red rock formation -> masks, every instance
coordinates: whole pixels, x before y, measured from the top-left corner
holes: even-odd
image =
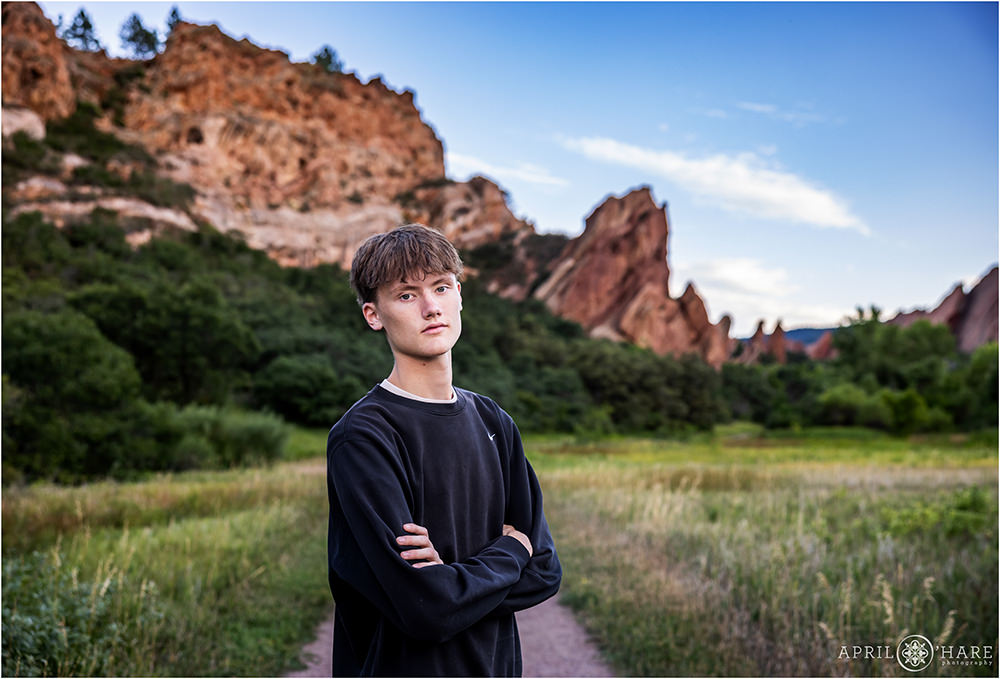
[[[822,334],[818,340],[806,348],[806,352],[809,357],[814,360],[826,360],[834,358],[837,354],[836,350],[833,346],[833,331],[827,330]]]
[[[759,362],[761,356],[767,354],[767,337],[764,330],[764,320],[759,320],[755,331],[751,337],[742,343],[742,349],[735,361],[742,364],[751,364]]]
[[[3,39],[2,44],[2,89],[4,106],[21,106],[29,108],[47,120],[66,117],[76,108],[76,94],[71,82],[68,58],[73,52],[56,34],[55,28],[35,3],[4,2],[2,8]]]
[[[807,352],[806,346],[800,341],[787,339],[779,318],[774,329],[770,335],[765,334],[764,327],[764,321],[760,320],[753,335],[743,343],[743,349],[734,361],[743,364],[757,364],[764,355],[771,356],[780,364],[786,364],[788,353],[794,352],[803,353]]]
[[[152,152],[169,155],[174,175],[210,192],[230,196],[235,206],[259,210],[284,206],[303,211],[327,208],[344,212],[368,203],[391,204],[394,197],[426,180],[444,178],[443,147],[431,128],[421,120],[411,92],[395,93],[377,79],[363,85],[354,74],[327,73],[316,65],[290,62],[287,54],[229,38],[218,27],[180,23],[173,29],[164,51],[150,63],[139,87],[132,88],[124,117],[125,126]]]
[[[593,336],[633,342],[662,354],[679,354],[696,351],[717,367],[729,356],[728,323],[710,324],[702,301],[691,284],[679,299],[669,297],[669,270],[667,262],[668,225],[665,205],[657,207],[647,186],[620,197],[608,197],[587,219],[583,234],[567,244],[551,275],[534,293],[555,313],[579,322]]]
[[[961,320],[955,329],[958,348],[964,352],[971,352],[985,343],[998,341],[998,267],[993,267],[967,295]]]
[[[533,233],[533,227],[514,216],[508,206],[506,193],[490,180],[478,175],[467,182],[439,182],[432,186],[421,187],[414,191],[414,200],[404,204],[404,215],[408,221],[422,223],[441,230],[455,246],[461,249],[471,249],[483,244],[517,236],[522,233]]]
[[[98,125],[153,154],[162,172],[197,189],[193,205],[183,216],[162,214],[132,200],[130,214],[150,214],[168,227],[181,218],[207,221],[222,231],[240,231],[250,246],[261,249],[284,265],[311,266],[328,261],[348,267],[355,250],[365,238],[411,220],[430,224],[468,251],[489,245],[502,263],[489,271],[488,290],[519,300],[534,290],[555,312],[580,322],[594,335],[630,341],[662,353],[696,352],[717,367],[730,356],[729,316],[714,326],[692,283],[677,300],[669,297],[666,208],[655,204],[648,188],[606,201],[588,218],[585,233],[564,247],[565,237],[537,235],[532,226],[511,214],[504,191],[484,177],[457,184],[444,179],[443,144],[421,119],[411,92],[394,93],[377,79],[364,85],[352,74],[330,74],[311,64],[291,63],[286,54],[227,37],[218,27],[177,24],[162,54],[144,62],[109,59],[104,53],[85,53],[67,48],[35,5],[4,5],[4,98],[49,118],[68,115],[78,99],[95,103],[105,112]],[[55,182],[30,179],[13,190],[24,204],[39,206],[60,224],[88,206],[118,199],[100,187],[85,192],[90,199],[71,206]]]
[[[929,311],[918,309],[908,312],[898,314],[887,322],[894,325],[908,327],[918,320],[927,320],[934,324],[946,324],[956,337],[956,345],[962,352],[970,352],[987,342],[998,340],[998,269],[995,265],[977,284],[969,293],[965,293],[961,284],[957,284],[938,306]]]
[[[965,295],[962,284],[960,283],[955,285],[951,291],[936,308],[929,312],[917,309],[906,313],[901,313],[887,322],[893,325],[898,325],[902,327],[908,327],[918,320],[924,319],[936,324],[946,324],[954,331],[960,320],[965,301]]]
[[[767,345],[767,353],[773,356],[779,364],[784,364],[787,360],[787,349],[786,345],[785,334],[780,320],[778,320],[776,326],[768,340]]]

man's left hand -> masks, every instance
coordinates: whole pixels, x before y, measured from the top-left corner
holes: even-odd
[[[412,523],[403,524],[403,529],[413,535],[403,535],[396,538],[398,544],[413,547],[401,552],[401,557],[409,561],[418,561],[411,564],[415,568],[421,568],[434,565],[443,565],[443,561],[441,560],[430,539],[426,528]]]

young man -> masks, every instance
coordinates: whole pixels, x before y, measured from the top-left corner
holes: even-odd
[[[510,416],[489,398],[452,386],[451,350],[461,334],[461,262],[453,246],[440,233],[420,225],[409,225],[366,239],[353,259],[351,280],[365,319],[373,330],[384,331],[395,361],[390,375],[350,409],[330,431],[327,450],[330,512],[328,554],[330,586],[336,603],[333,666],[335,676],[521,676],[521,653],[514,613],[544,601],[559,589],[561,569],[542,509],[542,496],[537,479],[525,457],[518,431]]]

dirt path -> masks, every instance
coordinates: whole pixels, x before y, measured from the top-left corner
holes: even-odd
[[[568,608],[558,603],[558,595],[537,606],[516,614],[522,648],[523,677],[611,677],[615,675],[601,658],[596,648]]]
[[[531,609],[516,614],[522,647],[523,677],[609,677],[614,675],[609,667],[604,663],[583,629],[576,621],[569,610],[558,602],[558,596]],[[300,658],[308,666],[303,670],[285,676],[290,677],[331,677],[333,620],[332,615],[317,629],[317,638],[303,649]]]

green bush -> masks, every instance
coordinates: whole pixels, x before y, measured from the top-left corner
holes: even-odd
[[[259,343],[209,279],[198,276],[178,286],[165,279],[156,279],[143,285],[131,283],[90,285],[71,295],[69,303],[91,317],[108,337],[131,353],[143,378],[143,390],[148,400],[170,400],[182,404],[192,402],[223,402],[259,353]]]
[[[4,448],[5,461],[31,478],[49,478],[67,481],[109,472],[127,458],[130,445],[130,427],[140,386],[139,376],[130,355],[106,339],[88,318],[70,309],[51,314],[29,311],[12,312],[3,318],[3,368],[12,385],[19,389],[16,402],[4,407],[4,429],[13,445]]]
[[[138,162],[147,166],[155,165],[154,159],[142,148],[124,143],[117,136],[98,130],[93,123],[101,114],[100,110],[92,104],[80,101],[74,112],[68,118],[49,122],[46,127],[45,144],[58,151],[75,153],[103,165],[108,161],[116,157],[126,161]]]
[[[49,175],[56,174],[59,170],[59,163],[55,154],[51,153],[43,141],[35,140],[23,131],[18,131],[11,136],[9,141],[4,141],[3,156],[3,180],[5,184],[13,184],[33,173],[37,173]]]
[[[233,467],[269,463],[279,458],[290,432],[281,417],[266,413],[248,412],[209,406],[191,405],[177,412],[177,423],[186,436],[178,443],[177,456],[182,459],[204,455],[210,451],[213,458],[201,460],[199,467]]]
[[[331,427],[349,407],[368,390],[354,377],[339,374],[328,357],[322,354],[280,356],[254,376],[254,392],[257,403],[278,413],[292,421],[309,425]]]
[[[922,498],[900,507],[883,508],[882,517],[892,535],[907,535],[915,533],[941,533],[950,537],[971,538],[988,530],[991,521],[995,522],[995,505],[991,508],[989,500],[981,488],[977,486],[971,486],[945,495],[929,498]]]

